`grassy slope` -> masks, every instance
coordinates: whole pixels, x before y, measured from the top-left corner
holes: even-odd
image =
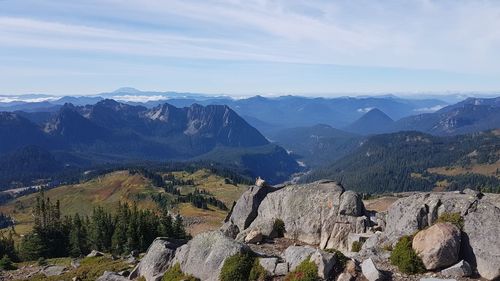
[[[157,209],[156,205],[150,198],[150,194],[164,192],[163,190],[153,187],[150,182],[139,174],[131,175],[126,171],[119,171],[102,176],[81,184],[58,187],[47,191],[45,195],[54,201],[59,199],[63,215],[78,213],[89,215],[95,206],[101,206],[110,211],[114,210],[119,202],[137,203],[139,208]],[[191,174],[184,172],[175,172],[176,177],[184,179],[194,179],[197,188],[204,189],[212,193],[219,199],[225,202],[230,209],[233,201],[238,199],[242,192],[246,190],[246,186],[237,186],[225,184],[223,178],[212,174],[205,170],[201,170]],[[188,224],[188,230],[193,234],[219,227],[227,212],[213,208],[206,210],[198,209],[187,203],[176,206],[173,211],[178,212],[185,217]],[[24,234],[30,231],[32,226],[31,208],[34,204],[37,194],[32,194],[27,196],[23,196],[0,207],[0,212],[10,214],[17,222],[15,229],[18,234]],[[181,188],[184,193],[196,188],[187,186]]]
[[[192,174],[185,172],[175,172],[173,173],[176,178],[187,180],[192,179],[196,186],[185,186],[181,187],[181,192],[184,194],[194,191],[195,188],[207,190],[217,198],[225,203],[228,208],[231,208],[234,201],[236,201],[247,188],[247,186],[240,185],[236,186],[224,183],[224,179],[210,173],[206,170],[200,170]],[[190,232],[193,235],[220,227],[222,221],[226,217],[227,213],[211,206],[209,206],[209,210],[204,210],[196,208],[188,203],[178,204],[176,210],[184,217]]]
[[[491,164],[480,164],[474,163],[474,164],[462,167],[458,166],[444,167],[429,168],[428,170],[430,173],[434,173],[443,175],[452,176],[463,175],[468,173],[472,173],[479,174],[487,176],[495,176],[500,179],[500,175],[496,172],[500,170],[500,160],[495,163]]]

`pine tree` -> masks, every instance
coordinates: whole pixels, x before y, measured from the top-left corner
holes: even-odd
[[[78,212],[73,218],[71,226],[71,229],[69,233],[69,242],[70,246],[69,250],[69,254],[74,257],[78,257],[85,254],[89,251],[87,243],[87,232],[84,225],[81,220]]]
[[[183,239],[188,237],[188,235],[187,235],[183,225],[183,221],[182,217],[178,214],[177,216],[176,214],[175,220],[173,224],[173,234],[174,238],[176,238]]]
[[[160,232],[160,236],[169,237],[173,237],[174,235],[173,225],[172,218],[168,211],[169,210],[163,209],[161,214],[159,232]]]

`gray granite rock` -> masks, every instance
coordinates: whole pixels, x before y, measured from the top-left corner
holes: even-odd
[[[180,247],[176,251],[175,256],[171,263],[172,264],[179,263],[182,271],[187,274],[190,274],[202,280],[211,281],[217,281],[225,259],[236,254],[246,252],[250,252],[250,249],[244,244],[236,241],[226,236],[221,231],[211,231],[200,234],[196,236],[186,244]]]
[[[362,262],[361,267],[362,272],[366,279],[370,281],[378,281],[383,279],[382,276],[381,272],[378,270],[373,261],[370,257]]]
[[[441,270],[441,274],[446,277],[452,277],[456,278],[467,277],[471,275],[472,271],[471,267],[467,261],[462,260],[458,263],[448,268]]]
[[[148,281],[159,281],[162,277],[165,272],[171,264],[171,262],[174,257],[176,249],[182,245],[183,241],[176,240],[165,238],[156,238],[152,243],[148,249],[145,256],[141,260],[139,264],[133,270],[130,275],[130,279],[138,278],[142,276]]]

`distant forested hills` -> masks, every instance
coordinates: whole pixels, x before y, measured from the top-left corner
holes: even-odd
[[[367,138],[355,151],[341,158],[328,167],[318,169],[303,177],[302,181],[310,181],[327,178],[339,181],[349,189],[370,193],[396,192],[441,189],[453,190],[467,188],[481,188],[486,191],[500,192],[500,172],[494,167],[500,167],[500,131],[494,130],[478,133],[446,137],[440,137],[418,132],[403,132],[378,135]],[[453,168],[461,168],[464,172],[452,174],[445,171]],[[481,167],[489,172],[481,173],[476,167]],[[443,172],[436,172],[436,169],[429,169],[439,167]],[[467,173],[468,169],[476,171]]]

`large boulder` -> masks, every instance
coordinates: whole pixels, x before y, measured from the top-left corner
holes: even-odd
[[[465,232],[464,239],[464,245],[465,259],[473,266],[475,266],[479,274],[483,277],[489,280],[494,280],[500,277],[500,214],[500,209],[497,204],[500,200],[491,202],[489,198],[482,198],[477,205],[471,207],[465,217],[463,231]]]
[[[182,271],[187,274],[190,274],[202,280],[210,281],[214,281],[218,280],[225,259],[236,254],[250,251],[250,249],[244,244],[229,238],[219,231],[212,231],[197,235],[186,244],[178,248],[174,258],[170,264],[174,265],[178,262]]]
[[[265,236],[272,234],[274,221],[280,218],[285,224],[285,238],[295,239],[313,245],[318,245],[322,248],[334,248],[342,250],[347,250],[347,235],[352,232],[357,233],[366,231],[367,218],[356,216],[364,212],[364,208],[359,196],[350,192],[343,196],[344,192],[343,187],[332,181],[318,181],[313,183],[300,185],[291,185],[268,194],[261,203],[258,209],[258,214],[248,228],[243,231],[238,235],[237,240],[243,241],[247,234],[256,228]]]
[[[258,208],[262,201],[267,195],[269,193],[278,190],[274,188],[264,184],[260,186],[251,186],[248,190],[244,192],[240,198],[234,205],[232,209],[231,213],[226,220],[222,228],[225,233],[231,238],[235,238],[237,233],[247,228],[253,221],[256,217]]]
[[[156,238],[152,243],[148,249],[146,255],[142,258],[140,262],[131,273],[129,278],[134,279],[142,276],[148,281],[159,281],[162,277],[165,272],[171,264],[171,262],[174,257],[176,249],[182,245],[183,241],[176,240],[165,238]]]
[[[427,270],[431,270],[448,266],[457,262],[459,257],[461,238],[461,233],[459,228],[452,224],[448,223],[438,223],[430,227],[417,233],[414,238],[412,244],[413,248],[422,260]]]

